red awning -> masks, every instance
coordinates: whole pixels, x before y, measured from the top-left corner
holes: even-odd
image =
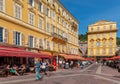
[[[9,56],[22,57],[42,57],[43,55],[39,53],[31,52],[24,50],[26,49],[20,48],[12,48],[0,46],[0,56]]]
[[[43,51],[39,51],[40,54],[42,54],[41,58],[52,58],[53,57],[51,53],[52,52]]]
[[[111,59],[115,60],[120,59],[120,56],[115,56],[111,58]]]
[[[65,59],[78,60],[86,60],[84,58],[77,55],[69,54],[58,54],[61,56],[65,58]]]

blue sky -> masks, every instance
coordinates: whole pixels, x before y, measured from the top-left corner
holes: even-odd
[[[120,4],[120,0],[60,0],[60,1],[72,14],[72,15],[76,17],[80,23],[79,30],[79,34],[85,34],[87,31],[87,26],[96,22],[100,20],[108,20],[113,22],[117,22],[117,27],[119,30],[117,33],[117,36],[120,37]]]

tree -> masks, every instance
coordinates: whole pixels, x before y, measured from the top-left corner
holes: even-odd
[[[117,37],[117,46],[120,46],[120,37]]]
[[[79,40],[84,42],[87,41],[87,34],[79,34],[81,35],[77,35],[79,36]]]

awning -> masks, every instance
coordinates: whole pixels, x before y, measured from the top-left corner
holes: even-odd
[[[111,58],[111,59],[115,60],[120,59],[120,56],[115,56]]]
[[[78,60],[86,60],[84,58],[77,55],[67,54],[58,54],[61,56],[65,58],[65,59]]]
[[[92,60],[93,61],[96,59],[92,58],[85,58],[86,61]]]
[[[6,47],[0,46],[0,56],[8,56],[12,57],[10,56],[19,57],[40,57],[45,56],[39,53],[31,52],[27,51],[23,48],[16,48]]]
[[[43,51],[39,51],[40,54],[42,54],[41,58],[52,58],[53,57],[51,53],[52,52]]]

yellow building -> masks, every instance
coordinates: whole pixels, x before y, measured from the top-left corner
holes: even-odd
[[[0,41],[1,45],[4,44],[6,44],[18,46],[27,47],[29,51],[36,52],[41,49],[44,50],[56,51],[60,53],[77,54],[78,54],[78,22],[72,15],[59,1],[60,0],[0,0]]]
[[[88,26],[88,57],[97,57],[95,58],[107,57],[114,56],[115,55],[116,45],[116,34],[117,30],[118,30],[116,26],[116,22],[112,22],[105,20],[101,20],[93,24]]]

